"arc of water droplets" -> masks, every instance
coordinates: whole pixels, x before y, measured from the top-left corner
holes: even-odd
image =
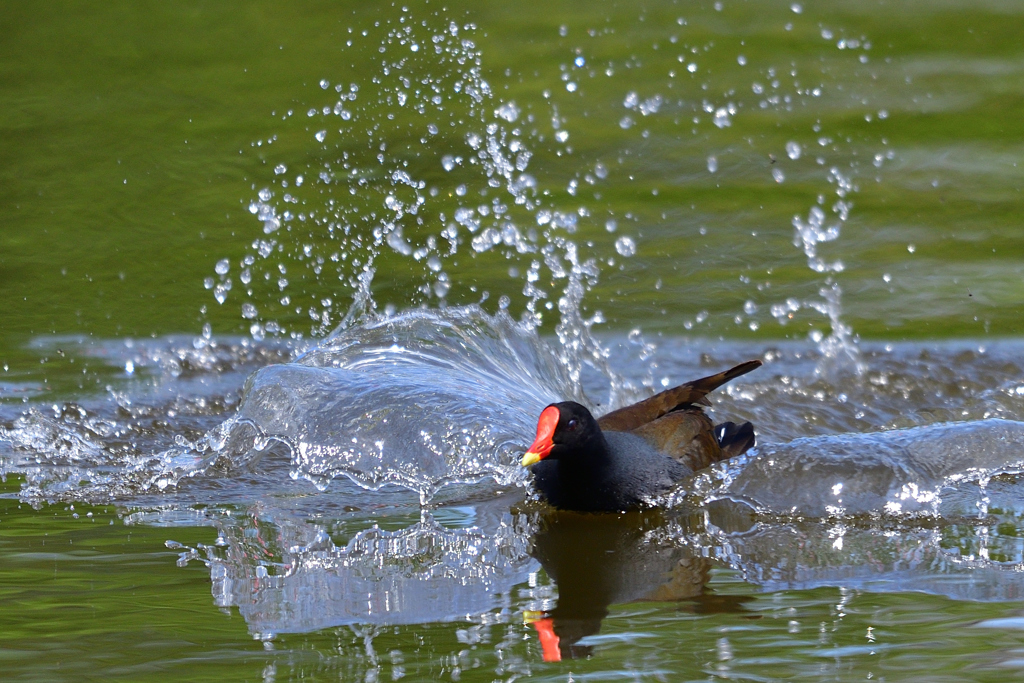
[[[583,258],[571,238],[586,210],[566,211],[540,204],[537,180],[527,170],[532,154],[524,142],[522,111],[514,101],[496,102],[490,86],[483,77],[481,53],[469,36],[474,26],[449,24],[426,40],[417,40],[413,32],[421,22],[403,20],[382,40],[380,52],[389,56],[395,45],[426,55],[418,46],[432,43],[434,57],[419,63],[401,49],[399,58],[384,56],[372,89],[338,85],[339,99],[335,106],[308,110],[307,117],[340,117],[354,134],[361,124],[374,124],[370,135],[377,163],[385,167],[378,181],[346,151],[338,161],[325,163],[319,178],[329,198],[338,193],[329,186],[347,183],[350,195],[370,198],[370,205],[362,211],[332,197],[322,208],[293,212],[294,196],[263,188],[248,209],[263,225],[264,237],[254,240],[242,263],[241,281],[252,298],[253,265],[296,249],[295,259],[313,268],[318,285],[326,284],[319,270],[334,265],[339,279],[353,290],[353,303],[340,319],[333,311],[337,296],[323,298],[306,312],[314,322],[313,335],[320,336],[377,313],[371,289],[382,247],[425,264],[425,282],[417,289],[424,298],[434,297],[442,306],[453,283],[444,269],[444,259],[454,256],[464,241],[476,256],[497,249],[529,259],[521,294],[527,299],[521,322],[532,329],[540,324],[550,295],[540,284],[544,268],[564,290],[557,300],[559,355],[576,383],[586,362],[593,365],[610,378],[614,403],[616,391],[631,388],[607,365],[608,352],[591,336],[591,326],[604,320],[600,313],[586,319],[579,311],[584,294],[596,283],[600,270],[596,258]],[[475,207],[467,202],[472,189],[460,184],[452,197],[458,205],[450,217],[438,214],[443,228],[417,245],[416,233],[428,229],[423,209],[437,192],[399,159],[384,154],[392,141],[379,126],[396,105],[413,107],[421,114],[445,116],[470,127],[464,138],[468,153],[448,148],[439,158],[446,173],[460,166],[480,168],[486,188],[505,192]],[[280,306],[303,310],[293,302],[295,283],[289,289],[288,270],[299,265],[282,261],[262,275],[264,280],[277,285]],[[251,301],[244,302],[242,313],[254,338],[286,331]],[[330,236],[307,245],[278,236],[311,222],[327,230]],[[232,285],[226,260],[215,269],[220,279],[205,282],[219,303],[225,302]],[[361,108],[351,103],[376,91],[381,112],[375,113],[373,101]],[[282,163],[275,168],[275,182],[286,189],[288,168]],[[615,247],[622,256],[633,255],[635,245],[620,238]],[[418,81],[412,70],[425,64],[427,77]],[[440,130],[435,124],[429,124],[424,144]],[[314,136],[322,145],[326,134],[322,130]],[[374,193],[380,195],[381,205],[373,207]],[[510,301],[502,296],[498,304],[505,309]]]

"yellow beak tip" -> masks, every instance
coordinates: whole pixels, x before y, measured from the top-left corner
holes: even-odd
[[[522,466],[527,467],[531,466],[535,464],[541,460],[540,455],[534,452],[526,452],[522,458],[521,461]]]

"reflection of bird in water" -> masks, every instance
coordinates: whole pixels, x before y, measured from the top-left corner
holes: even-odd
[[[571,401],[548,405],[539,416],[536,439],[522,459],[523,466],[532,466],[535,487],[549,503],[560,509],[591,511],[627,510],[642,507],[653,497],[668,490],[685,477],[715,462],[739,455],[754,445],[754,430],[750,422],[739,425],[729,422],[714,426],[700,406],[711,405],[706,397],[714,389],[760,366],[760,361],[753,359],[729,370],[684,384],[595,419],[584,406]]]
[[[698,614],[743,611],[742,603],[749,599],[743,596],[721,596],[704,592],[711,566],[709,559],[693,556],[690,550],[673,544],[665,530],[668,522],[660,511],[635,512],[616,515],[597,515],[553,511],[539,519],[539,531],[534,535],[532,553],[558,587],[557,607],[546,613],[528,613],[526,617],[538,634],[545,662],[591,656],[591,647],[579,644],[580,639],[599,633],[610,605],[641,601],[673,602],[687,600],[690,610]]]

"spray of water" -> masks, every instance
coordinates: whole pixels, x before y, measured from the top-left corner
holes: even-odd
[[[240,310],[254,339],[338,335],[353,324],[391,316],[410,305],[440,308],[459,303],[484,303],[489,297],[488,287],[507,287],[510,278],[521,282],[520,292],[500,295],[497,308],[507,312],[520,307],[519,322],[532,331],[545,323],[545,315],[555,314],[556,353],[576,383],[587,363],[609,378],[609,405],[617,405],[622,395],[636,390],[608,366],[608,353],[590,332],[603,319],[600,313],[585,317],[580,304],[600,275],[597,256],[584,256],[572,236],[591,213],[585,206],[563,207],[552,198],[562,192],[544,188],[529,171],[533,144],[553,144],[558,153],[569,137],[556,111],[526,111],[512,100],[498,100],[484,76],[473,24],[459,25],[438,15],[419,20],[406,10],[396,22],[386,22],[381,35],[369,34],[349,49],[378,51],[377,72],[367,83],[320,83],[325,99],[305,112],[305,126],[317,142],[316,159],[298,168],[284,161],[275,165],[273,181],[259,191],[248,207],[263,229],[237,264],[223,258],[205,283],[219,305],[241,298]],[[420,273],[421,283],[411,292],[394,290],[391,273]],[[304,115],[290,111],[283,117],[286,123]],[[549,122],[556,132],[547,138],[542,128]],[[613,247],[623,256],[629,256],[617,242]]]
[[[823,207],[826,200],[824,195],[819,195],[818,203],[811,207],[806,219],[799,215],[793,216],[794,246],[801,248],[806,256],[808,267],[815,272],[826,275],[819,292],[821,298],[801,301],[793,298],[771,306],[771,314],[784,326],[800,309],[811,309],[827,317],[830,325],[830,334],[826,337],[818,330],[811,331],[811,339],[818,345],[823,357],[823,364],[818,368],[834,367],[836,363],[847,364],[859,375],[864,371],[857,345],[857,339],[851,327],[841,319],[842,289],[835,276],[845,270],[842,260],[828,261],[819,254],[819,245],[837,240],[852,208],[849,195],[858,189],[848,175],[844,175],[837,167],[832,167],[828,174],[829,183],[835,186],[836,201],[830,209],[836,218],[830,220]]]

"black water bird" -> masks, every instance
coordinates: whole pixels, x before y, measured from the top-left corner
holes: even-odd
[[[595,419],[588,409],[574,401],[548,405],[539,416],[536,438],[522,459],[523,466],[531,466],[535,486],[545,500],[556,508],[592,512],[631,510],[647,506],[652,498],[669,490],[685,477],[716,462],[737,456],[755,444],[754,427],[748,422],[738,425],[729,421],[715,426],[701,408],[710,404],[706,395],[722,385],[761,366],[761,360],[751,360],[720,373],[686,383]]]

